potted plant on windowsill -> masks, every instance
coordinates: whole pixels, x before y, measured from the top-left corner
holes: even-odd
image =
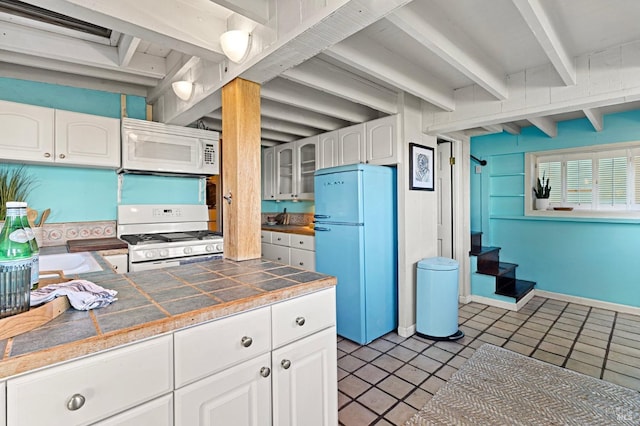
[[[551,187],[549,185],[549,180],[547,177],[545,181],[545,174],[543,174],[542,181],[538,176],[537,180],[537,184],[535,188],[533,188],[534,194],[536,198],[535,203],[535,210],[547,210],[549,206],[549,200]]]

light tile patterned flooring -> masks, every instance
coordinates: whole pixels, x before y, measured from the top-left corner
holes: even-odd
[[[475,351],[482,344],[489,343],[560,366],[640,391],[640,316],[627,314],[539,297],[534,297],[524,308],[516,312],[475,303],[459,306],[459,323],[466,336],[454,342],[438,342],[414,336],[405,339],[394,333],[390,333],[363,347],[338,336],[339,422],[343,426],[366,425],[401,425],[423,406]]]

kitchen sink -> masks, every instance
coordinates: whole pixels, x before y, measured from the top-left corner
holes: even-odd
[[[94,258],[90,252],[77,252],[75,253],[68,253],[45,255],[41,255],[39,258],[39,267],[40,271],[57,271],[61,270],[66,276],[75,274],[100,271],[103,269]],[[43,273],[39,276],[43,277]]]

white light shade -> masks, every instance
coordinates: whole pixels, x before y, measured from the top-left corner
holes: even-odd
[[[223,33],[220,37],[220,41],[222,49],[226,56],[232,61],[238,63],[242,62],[246,57],[250,49],[249,50],[251,39],[251,34],[248,32],[240,30],[233,30]]]
[[[193,83],[186,81],[177,81],[172,83],[172,88],[175,94],[182,100],[187,101],[191,97],[193,90]]]

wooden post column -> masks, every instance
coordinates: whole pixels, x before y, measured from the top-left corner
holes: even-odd
[[[223,198],[223,217],[224,257],[236,261],[261,258],[260,228],[261,224],[261,158],[260,143],[261,139],[260,108],[260,85],[237,77],[222,88],[222,174],[223,196],[231,195],[231,205]]]

